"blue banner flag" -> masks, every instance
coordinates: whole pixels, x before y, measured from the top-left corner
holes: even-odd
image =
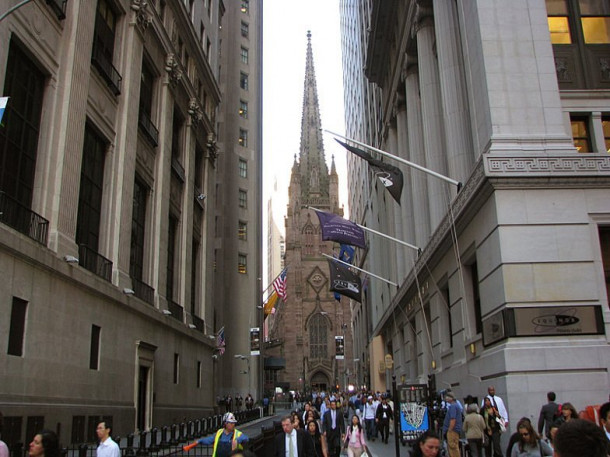
[[[336,214],[315,210],[320,222],[320,226],[322,233],[322,239],[350,245],[357,246],[364,249],[366,245],[364,233],[364,230],[356,224],[337,215]]]

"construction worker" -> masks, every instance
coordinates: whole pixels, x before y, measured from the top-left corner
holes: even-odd
[[[214,434],[198,440],[197,443],[209,446],[213,444],[213,450],[212,457],[229,457],[232,451],[239,449],[243,449],[242,444],[249,440],[248,436],[236,429],[236,425],[237,421],[233,413],[228,412],[223,415],[223,421],[224,427],[220,429]]]

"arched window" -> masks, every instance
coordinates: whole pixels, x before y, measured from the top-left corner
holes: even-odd
[[[328,322],[324,316],[320,314],[315,314],[310,320],[309,326],[310,344],[310,358],[314,359],[327,358]]]

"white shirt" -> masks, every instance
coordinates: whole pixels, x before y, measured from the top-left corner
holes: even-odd
[[[292,440],[293,446],[293,453],[294,457],[298,457],[297,438],[297,433],[295,429],[293,429],[290,435],[286,434],[285,435],[285,455],[286,457],[290,457],[290,440]]]
[[[364,418],[367,419],[375,419],[376,411],[376,407],[375,403],[369,403],[367,402],[364,407]]]
[[[492,406],[497,406],[498,411],[500,415],[505,422],[507,424],[509,420],[507,411],[502,399],[500,397],[496,396],[487,395],[485,398],[489,398],[491,400]],[[484,405],[484,398],[483,401],[481,406],[483,409]]]
[[[100,443],[97,449],[97,457],[120,457],[121,455],[119,447],[116,442],[114,442],[110,436],[106,440]]]

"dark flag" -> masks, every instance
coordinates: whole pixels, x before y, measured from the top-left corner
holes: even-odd
[[[361,303],[361,281],[359,276],[353,273],[344,265],[334,260],[328,259],[330,274],[330,291],[336,292],[347,297],[355,300]]]
[[[322,239],[357,246],[364,249],[366,245],[364,234],[364,230],[356,224],[337,215],[336,214],[315,210],[320,222],[320,226],[322,233]]]
[[[355,147],[349,145],[335,138],[336,141],[349,151],[367,161],[370,165],[376,177],[380,179],[383,184],[399,205],[404,181],[402,171],[397,167],[373,158],[370,153]]]
[[[350,245],[345,244],[341,244],[338,259],[347,263],[352,264],[354,259],[355,251],[354,247]],[[341,295],[334,291],[334,296],[335,300],[340,302]]]

